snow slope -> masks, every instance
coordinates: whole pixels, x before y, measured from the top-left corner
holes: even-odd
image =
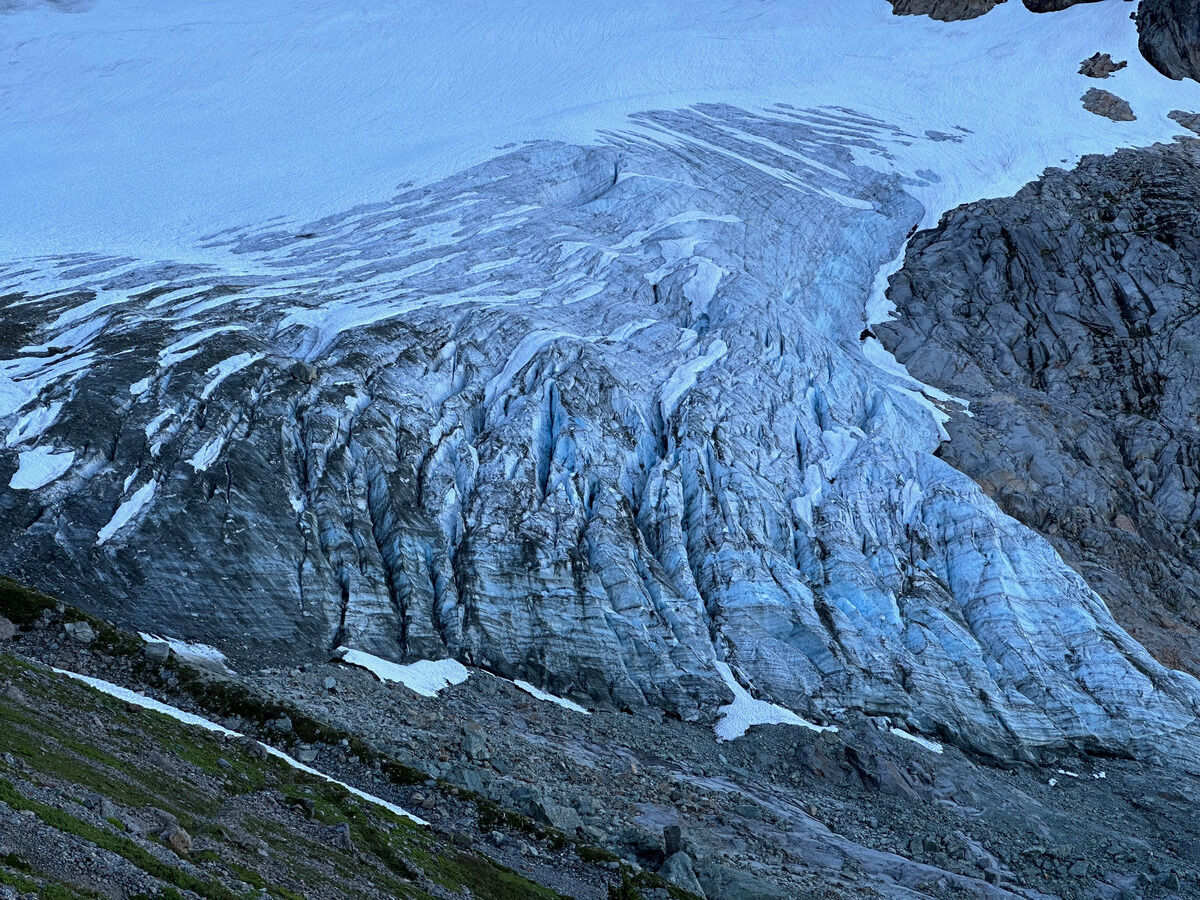
[[[1163,138],[1180,131],[1163,117],[1170,108],[1200,109],[1200,85],[1169,82],[1140,58],[1126,0],[1109,0],[1039,17],[1014,1],[970,22],[945,24],[918,17],[893,17],[885,0],[746,0],[717,4],[669,0],[603,0],[587,3],[414,0],[403,4],[358,7],[339,2],[99,0],[68,14],[49,4],[23,4],[0,19],[0,210],[0,255],[83,250],[161,255],[194,254],[201,235],[278,216],[301,220],[392,195],[400,182],[440,177],[494,155],[498,146],[544,137],[588,142],[598,130],[624,127],[629,113],[716,101],[754,109],[778,103],[845,106],[923,133],[927,128],[958,138],[934,148],[897,146],[888,164],[905,173],[935,167],[943,183],[922,197],[931,213],[985,194],[1009,193],[1045,167],[1080,155]],[[1104,86],[1131,101],[1139,121],[1115,124],[1083,112],[1077,99],[1092,82],[1077,74],[1078,62],[1100,49],[1130,63]]]

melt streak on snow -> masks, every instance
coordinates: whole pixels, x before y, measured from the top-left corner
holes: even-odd
[[[101,679],[57,668],[51,667],[54,672],[86,684],[98,691],[133,705],[157,712],[182,723],[232,737],[245,737],[240,733],[226,728],[210,720]],[[361,799],[420,825],[428,826],[429,822],[408,812],[397,805],[369,794],[333,778],[293,758],[287,754],[267,744],[259,742],[266,752],[282,760],[289,766],[340,786]]]

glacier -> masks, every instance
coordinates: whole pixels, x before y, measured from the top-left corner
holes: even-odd
[[[1137,123],[1101,121],[1078,105],[1078,59],[1137,45],[1125,3],[1107,1],[1040,18],[1010,3],[980,21],[949,24],[892,18],[885,2],[838,4],[736,4],[698,16],[674,43],[676,3],[620,4],[566,24],[544,3],[544,23],[482,15],[449,35],[443,13],[424,5],[410,30],[382,28],[354,55],[335,5],[289,16],[268,3],[244,22],[220,11],[207,26],[132,2],[64,18],[45,8],[9,14],[16,64],[6,73],[0,158],[13,163],[0,195],[23,229],[2,231],[0,369],[0,477],[15,478],[24,453],[71,460],[52,481],[2,495],[0,569],[142,627],[218,645],[232,660],[327,655],[342,645],[386,660],[455,659],[563,697],[709,722],[742,691],[826,728],[851,715],[886,717],[911,732],[1004,759],[1071,747],[1120,754],[1194,755],[1200,684],[1155,662],[1043,538],[1003,513],[972,480],[937,457],[957,402],[911,378],[870,334],[882,317],[880,288],[914,230],[959,201],[1013,189],[1052,162],[1172,134],[1166,110],[1200,99],[1199,86],[1166,82],[1135,55],[1112,83],[1140,111]],[[224,110],[186,64],[149,96],[122,93],[197,38],[216,55],[221,87],[249,85],[241,111]],[[29,61],[54,40],[115,73],[71,95]],[[337,85],[374,71],[346,107],[272,105],[338,64]],[[88,119],[120,109],[97,126],[95,151],[66,161],[28,147],[61,147],[70,110]],[[446,72],[481,46],[496,43],[478,59],[498,100],[485,114]],[[278,25],[330,40],[314,58],[283,42],[249,54]],[[125,15],[151,22],[144,45],[121,51]],[[320,127],[309,141],[295,133],[309,119]],[[134,53],[128,75],[110,54]],[[741,35],[718,50],[712,33]]]

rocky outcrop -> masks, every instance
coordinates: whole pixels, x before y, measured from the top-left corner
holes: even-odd
[[[1158,70],[1169,77],[1178,80],[1189,78],[1200,81],[1200,5],[1191,0],[1142,0],[1138,8],[1137,17],[1139,36],[1139,48],[1146,59]]]
[[[1169,118],[1183,126],[1183,127],[1200,135],[1200,114],[1194,113],[1190,113],[1178,110],[1174,110],[1169,113]]]
[[[1000,3],[1006,2],[1006,0],[890,0],[895,15],[926,15],[941,21],[956,21],[976,18],[989,12]]]
[[[341,643],[394,659],[447,656],[594,702],[712,721],[733,696],[729,681],[822,723],[868,713],[1005,759],[1073,745],[1119,753],[1189,754],[1200,687],[1152,660],[1042,537],[1005,515],[968,477],[934,455],[942,437],[937,395],[906,379],[865,328],[876,279],[923,213],[898,177],[865,164],[892,139],[925,140],[849,110],[780,110],[772,117],[712,106],[637,117],[634,131],[594,146],[535,143],[444,181],[298,229],[255,228],[214,238],[214,260],[192,265],[77,256],[10,266],[0,277],[5,295],[3,479],[0,568],[153,632],[218,644],[237,661],[324,656]]]
[[[1081,63],[1079,73],[1092,78],[1106,79],[1116,72],[1127,67],[1127,61],[1115,62],[1108,53],[1096,53]]]
[[[1119,122],[1136,120],[1136,116],[1133,112],[1129,103],[1122,98],[1108,91],[1091,87],[1081,98],[1085,109],[1097,115]]]
[[[887,0],[893,5],[893,12],[897,15],[926,15],[941,21],[956,21],[976,18],[989,12],[998,5],[1008,0]],[[1033,12],[1042,13],[1060,11],[1081,3],[1097,2],[1097,0],[1023,0],[1025,6]]]
[[[976,202],[948,213],[934,230],[917,234],[910,243],[904,267],[892,280],[889,294],[900,316],[876,331],[913,374],[969,401],[971,414],[954,416],[941,457],[975,478],[1005,511],[1047,536],[1061,555],[1099,591],[1122,624],[1169,666],[1200,674],[1200,381],[1200,322],[1196,291],[1200,276],[1200,147],[1188,142],[1087,158],[1073,171],[1052,170],[1012,198]]]
[[[1023,0],[1025,6],[1030,10],[1037,13],[1043,13],[1061,11],[1076,5],[1083,3],[1099,2],[1099,0]]]

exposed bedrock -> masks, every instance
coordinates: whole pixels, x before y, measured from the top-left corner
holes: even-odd
[[[1200,81],[1200,4],[1192,0],[1142,0],[1137,11],[1140,51],[1153,66],[1167,76],[1177,80],[1188,78]]]
[[[1042,13],[1061,11],[1073,6],[1083,3],[1099,2],[1099,0],[1023,0],[1025,6],[1033,12]]]
[[[1008,0],[889,0],[896,15],[926,15],[941,21],[958,21],[976,18],[989,12],[994,8]],[[1025,6],[1033,12],[1042,13],[1060,11],[1081,3],[1099,2],[1096,0],[1023,0]]]
[[[394,659],[452,656],[565,693],[709,721],[731,695],[715,663],[725,660],[753,692],[818,719],[877,714],[1001,758],[1071,745],[1119,753],[1190,754],[1199,693],[1195,680],[1161,666],[1115,623],[1101,600],[1041,536],[1003,513],[967,475],[933,455],[941,440],[938,408],[863,331],[878,272],[896,255],[923,211],[883,162],[888,142],[928,140],[842,109],[778,110],[768,117],[713,106],[642,116],[597,147],[535,143],[437,184],[293,230],[251,229],[214,238],[214,261],[194,267],[82,256],[15,265],[0,273],[4,304],[1,478],[15,486],[0,495],[0,569],[146,628],[217,642],[242,659],[325,654],[342,642]]]
[[[957,21],[976,18],[987,13],[997,5],[1007,0],[887,0],[892,4],[894,15],[926,15],[941,21]]]
[[[1200,146],[1188,141],[1086,159],[1073,171],[1052,170],[1012,198],[971,203],[947,214],[935,229],[914,235],[902,270],[892,278],[889,294],[899,318],[875,329],[914,375],[969,401],[971,416],[954,415],[941,457],[972,476],[1005,511],[1043,534],[1105,599],[1119,622],[1168,666],[1200,673],[1200,317]]]

